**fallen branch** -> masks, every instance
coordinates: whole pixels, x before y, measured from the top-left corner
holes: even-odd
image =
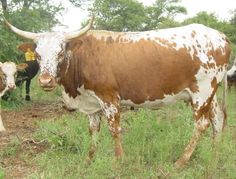
[[[48,141],[48,139],[44,139],[40,141],[36,141],[33,139],[27,138],[23,140],[22,143],[30,143],[37,144],[37,145]]]

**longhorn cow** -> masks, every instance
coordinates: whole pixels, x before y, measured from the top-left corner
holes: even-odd
[[[41,72],[39,76],[39,82],[44,91],[53,90],[57,83],[64,88],[63,95],[65,103],[72,108],[77,108],[82,112],[88,115],[89,123],[89,129],[93,139],[89,153],[89,157],[93,158],[97,145],[96,136],[100,129],[100,119],[99,114],[102,113],[106,116],[110,132],[114,140],[115,150],[115,154],[118,158],[122,156],[123,152],[121,141],[120,112],[123,106],[140,107],[155,109],[171,104],[181,99],[190,102],[193,110],[194,120],[194,132],[182,155],[176,162],[176,166],[182,166],[188,161],[203,133],[211,123],[214,136],[222,131],[225,119],[225,106],[222,111],[217,101],[216,92],[221,82],[226,83],[226,79],[227,65],[230,54],[229,42],[224,34],[200,24],[193,24],[181,27],[141,32],[117,32],[94,30],[90,30],[92,23],[92,19],[88,25],[80,30],[68,33],[58,32],[33,33],[24,31],[17,28],[5,21],[12,31],[21,36],[33,40],[37,46],[36,51],[39,61]]]

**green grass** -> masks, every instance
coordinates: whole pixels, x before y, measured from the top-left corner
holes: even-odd
[[[176,169],[173,164],[182,153],[192,134],[193,130],[193,125],[192,112],[190,107],[181,102],[175,105],[163,108],[157,111],[152,111],[144,109],[139,110],[137,113],[129,112],[122,114],[122,142],[125,154],[121,160],[117,161],[114,156],[113,147],[113,141],[108,129],[106,119],[103,117],[101,131],[99,135],[99,144],[94,162],[87,166],[85,162],[87,157],[89,146],[91,141],[88,130],[88,122],[86,116],[78,112],[73,115],[64,115],[56,119],[50,120],[41,120],[38,124],[38,131],[32,134],[34,139],[40,141],[46,138],[48,145],[46,152],[37,154],[32,162],[38,165],[38,170],[31,174],[28,178],[59,178],[57,179],[66,178],[74,179],[81,178],[128,178],[159,178],[190,179],[194,178],[199,179],[236,179],[236,123],[235,119],[236,113],[235,109],[236,103],[236,91],[231,91],[228,95],[228,126],[224,132],[221,141],[217,146],[217,150],[214,150],[212,143],[212,131],[210,126],[195,150],[188,164],[182,169]],[[34,84],[34,95],[32,93],[33,103],[46,100],[49,101],[59,100],[60,90],[54,94],[45,93]],[[8,152],[4,150],[4,155],[14,155],[14,150]],[[3,173],[0,168],[0,178]]]
[[[0,167],[0,179],[3,179],[4,177],[4,172]]]
[[[46,92],[39,87],[37,79],[37,75],[31,82],[31,88],[30,95],[32,100],[29,102],[30,101],[25,101],[25,82],[23,85],[21,90],[17,86],[16,90],[10,92],[10,96],[8,100],[7,101],[3,100],[1,100],[1,107],[2,109],[19,110],[23,107],[29,106],[35,103],[40,102],[51,102],[60,101],[61,99],[61,92],[60,87],[58,87],[52,92]]]
[[[9,156],[16,156],[18,148],[19,148],[20,144],[20,142],[18,138],[17,137],[13,137],[15,138],[12,138],[10,142],[7,146],[8,147],[6,147],[1,150],[0,151],[0,158],[6,157]]]
[[[95,160],[90,166],[86,166],[85,163],[90,142],[87,120],[84,115],[77,113],[73,116],[64,116],[54,121],[42,121],[39,123],[40,131],[33,136],[38,140],[48,139],[50,147],[47,151],[39,155],[35,158],[35,162],[40,166],[40,170],[32,174],[29,178],[87,178],[170,178],[212,178],[217,179],[225,178],[230,179],[236,178],[236,155],[235,128],[231,128],[235,123],[235,114],[234,110],[235,104],[233,100],[235,97],[234,91],[229,94],[228,117],[228,122],[229,126],[223,134],[221,143],[218,145],[217,150],[213,150],[211,137],[212,132],[210,127],[197,147],[186,167],[180,170],[174,168],[173,164],[183,151],[191,136],[193,129],[192,110],[183,103],[179,103],[175,105],[155,111],[145,110],[141,109],[138,113],[129,112],[122,115],[122,128],[125,130],[122,136],[125,155],[121,161],[115,161],[113,150],[113,141],[108,131],[105,119],[103,119],[101,131],[99,137],[100,141]]]

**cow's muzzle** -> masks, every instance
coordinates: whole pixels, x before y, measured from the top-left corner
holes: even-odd
[[[44,75],[40,75],[38,79],[39,81],[40,86],[45,90],[43,91],[52,91],[56,86],[56,81],[54,77],[50,75],[46,74],[42,74]]]
[[[9,84],[8,87],[9,90],[11,91],[15,89],[16,89],[16,85],[14,84]]]

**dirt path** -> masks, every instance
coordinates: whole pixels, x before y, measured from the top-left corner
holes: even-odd
[[[47,145],[42,143],[39,145],[34,143],[34,141],[30,140],[33,132],[37,130],[36,122],[40,120],[50,119],[58,117],[64,114],[69,112],[62,108],[62,103],[48,103],[44,102],[46,103],[34,104],[30,105],[32,106],[26,107],[16,111],[2,110],[2,117],[4,125],[7,131],[3,133],[0,133],[0,152],[5,152],[3,158],[0,158],[0,165],[3,169],[6,175],[6,179],[14,178],[24,178],[28,175],[34,172],[37,168],[32,161],[33,158],[36,154],[44,151]],[[14,138],[19,139],[21,145],[14,146],[14,142],[11,147],[11,142]],[[15,152],[13,156],[10,154],[11,152]],[[5,154],[9,152],[10,155]]]

